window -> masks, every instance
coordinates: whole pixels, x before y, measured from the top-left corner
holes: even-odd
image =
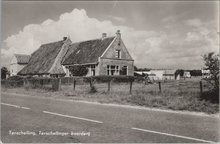
[[[110,67],[111,66],[107,65],[107,75],[110,75]]]
[[[121,58],[121,55],[119,54],[121,54],[120,51],[121,50],[116,50],[115,53],[115,57],[117,58]]]
[[[119,66],[116,66],[116,75],[119,75]]]
[[[120,72],[120,75],[127,75],[128,73],[128,67],[127,66],[123,66]]]
[[[119,66],[113,65],[107,65],[107,75],[119,75]]]
[[[113,65],[110,66],[111,70],[111,75],[114,75],[115,71],[115,66]]]
[[[91,75],[94,76],[95,76],[95,65],[91,65]]]

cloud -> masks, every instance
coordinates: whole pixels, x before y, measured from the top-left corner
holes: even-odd
[[[120,25],[122,26],[116,26],[110,20],[101,21],[95,18],[90,18],[84,9],[81,10],[75,9],[71,12],[60,15],[59,20],[55,21],[50,19],[46,20],[40,24],[30,24],[25,26],[20,32],[9,37],[4,41],[9,49],[3,49],[2,54],[9,57],[16,53],[30,54],[37,50],[41,44],[47,43],[55,41],[61,40],[63,36],[70,35],[71,40],[74,42],[97,38],[100,38],[102,33],[105,32],[110,36],[115,35],[115,32],[120,28],[124,42],[129,50],[134,59],[136,59],[139,57],[139,53],[148,53],[151,49],[151,47],[157,46],[156,40],[160,39],[160,35],[153,31],[138,31],[133,28],[126,26]]]
[[[202,21],[201,23],[200,19],[194,18],[196,19],[190,19],[185,21],[185,23],[186,25],[191,26],[198,27],[202,25]]]
[[[117,21],[122,23],[126,22],[126,19],[122,17],[112,16],[110,14],[109,18],[111,18]]]
[[[7,60],[15,53],[31,54],[38,49],[41,44],[47,43],[60,40],[65,36],[69,35],[72,41],[75,42],[96,38],[100,38],[102,33],[105,32],[110,36],[114,35],[117,30],[121,30],[123,40],[130,53],[135,61],[135,65],[139,67],[164,68],[182,68],[199,67],[202,61],[200,56],[205,52],[213,51],[218,51],[218,38],[217,33],[215,34],[215,29],[209,29],[213,26],[203,24],[199,19],[187,20],[185,24],[193,27],[187,29],[187,34],[177,34],[171,31],[168,35],[165,31],[154,30],[150,31],[142,30],[137,30],[131,27],[125,25],[116,25],[110,20],[101,21],[95,18],[89,17],[84,9],[75,9],[71,12],[62,14],[57,21],[50,19],[46,20],[40,24],[31,24],[27,25],[18,33],[10,36],[4,41],[6,46],[2,51],[2,59]],[[118,18],[119,21],[123,19]]]
[[[219,37],[217,33],[217,29],[215,29],[215,24],[213,23],[205,23],[200,21],[202,20],[197,19],[193,19],[194,22],[193,22],[190,20],[188,20],[188,22],[191,21],[190,23],[185,23],[188,24],[189,24],[194,27],[190,30],[192,31],[187,32],[184,42],[189,45],[193,46],[197,48],[196,50],[200,51],[200,53],[204,53],[203,54],[211,51],[216,52],[218,53],[219,49]]]
[[[165,17],[162,19],[161,20],[162,23],[172,22],[176,21],[176,17],[172,16],[168,16],[166,17]]]

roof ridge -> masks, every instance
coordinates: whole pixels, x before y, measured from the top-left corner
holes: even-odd
[[[13,55],[18,55],[22,56],[20,55],[25,56],[31,56],[27,54],[16,54],[16,53]]]
[[[88,40],[83,41],[82,39],[82,41],[72,42],[71,45],[77,43],[85,42],[89,41],[103,39],[101,38],[96,38]],[[46,43],[41,44],[41,46],[49,44],[51,44],[59,42],[63,42],[63,40],[58,40],[60,41],[57,41]],[[114,36],[108,36],[110,37],[107,37],[104,39],[116,37]]]
[[[53,43],[63,42],[63,40],[58,40],[60,41],[56,41],[47,43],[41,44],[41,46],[49,44],[55,44]]]
[[[75,44],[89,41],[97,40],[101,40],[103,38],[94,38],[96,39],[92,39],[83,41],[74,42],[70,45]],[[105,39],[112,38],[116,36],[108,36],[110,37],[106,37]]]

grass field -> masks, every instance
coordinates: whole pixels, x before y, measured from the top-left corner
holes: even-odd
[[[59,98],[79,100],[93,101],[103,103],[115,103],[120,104],[135,105],[147,107],[152,107],[164,109],[181,110],[201,112],[210,113],[215,113],[219,112],[219,105],[205,100],[200,99],[200,78],[193,78],[189,79],[176,81],[174,80],[171,81],[161,82],[161,87],[162,91],[160,93],[158,83],[152,84],[147,84],[134,82],[132,88],[132,94],[129,93],[129,89],[130,85],[127,83],[112,83],[110,93],[108,90],[107,83],[95,83],[94,85],[97,92],[91,92],[90,85],[88,84],[80,85],[76,85],[75,91],[73,89],[73,85],[62,85],[61,90],[56,92],[52,91],[49,86],[42,89],[35,89],[13,88],[7,89],[2,86],[2,91],[13,92],[18,93],[22,93],[34,96],[39,96]],[[207,91],[209,89],[209,85],[203,80],[203,91]]]

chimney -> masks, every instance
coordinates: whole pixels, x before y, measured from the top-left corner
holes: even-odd
[[[70,45],[72,42],[70,38],[70,36],[66,37],[63,37],[63,43],[68,44],[66,45]]]
[[[63,41],[65,41],[67,38],[68,37],[63,37]]]
[[[116,35],[117,37],[121,37],[121,35],[120,30],[117,30]]]
[[[107,37],[107,33],[102,33],[102,40],[106,38]]]

